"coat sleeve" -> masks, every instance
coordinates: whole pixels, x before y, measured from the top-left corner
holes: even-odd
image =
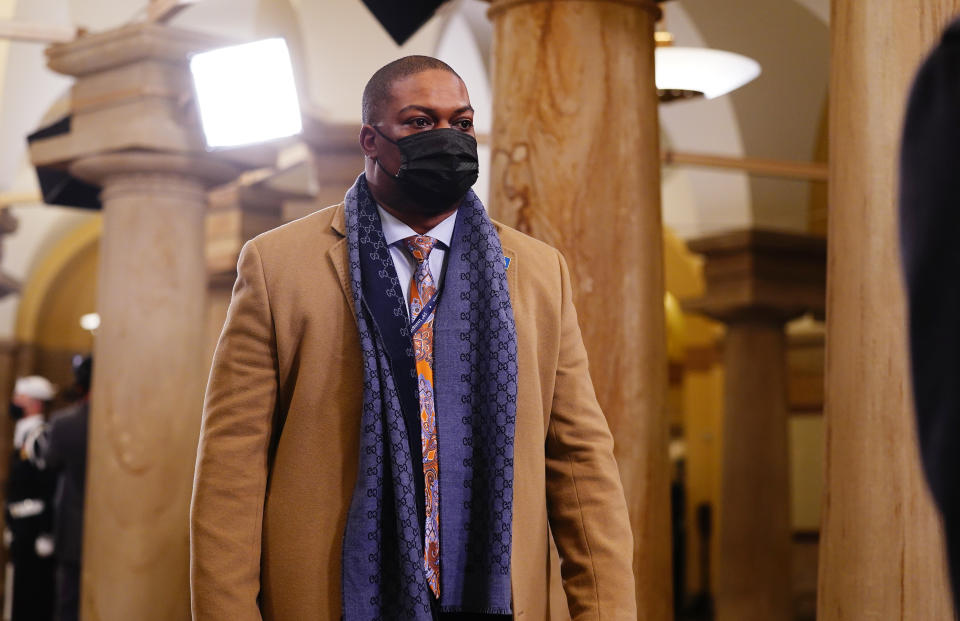
[[[63,421],[59,419],[54,419],[45,430],[43,438],[36,443],[35,449],[39,463],[41,463],[43,468],[52,471],[57,471],[63,468],[64,464],[64,434],[65,430]]]
[[[262,519],[268,472],[268,449],[277,400],[278,370],[275,332],[260,254],[254,242],[247,242],[240,254],[237,278],[227,316],[215,353],[205,399],[192,498],[190,532],[191,554],[191,601],[194,621],[260,621],[259,606]]]
[[[561,560],[561,574],[571,616],[574,621],[637,620],[635,586],[632,567],[633,541],[624,494],[613,452],[613,440],[603,413],[600,409],[589,373],[586,353],[573,304],[569,273],[564,259],[558,254],[562,294],[560,347],[553,401],[546,442],[546,483],[549,520]]]

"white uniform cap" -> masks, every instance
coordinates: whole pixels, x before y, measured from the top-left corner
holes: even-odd
[[[35,375],[20,378],[16,381],[14,393],[22,395],[43,401],[48,401],[53,399],[56,391],[52,383],[44,377]]]

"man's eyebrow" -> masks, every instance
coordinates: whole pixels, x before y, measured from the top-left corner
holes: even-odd
[[[410,110],[418,110],[425,113],[435,117],[438,115],[435,110],[431,108],[424,106],[413,104],[403,107],[397,114],[402,114]]]
[[[411,104],[404,107],[397,113],[401,115],[411,110],[418,110],[435,118],[439,116],[436,110],[428,107],[415,104]],[[469,105],[456,109],[453,114],[456,115],[461,114],[468,111],[472,112],[475,110]]]

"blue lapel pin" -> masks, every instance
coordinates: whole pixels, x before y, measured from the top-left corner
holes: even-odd
[[[511,262],[511,258],[509,257],[504,256],[504,267],[505,269],[509,268]]]

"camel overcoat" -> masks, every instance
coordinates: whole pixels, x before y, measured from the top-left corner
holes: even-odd
[[[214,358],[205,399],[191,510],[191,592],[194,621],[335,621],[341,617],[341,540],[357,473],[362,393],[361,353],[349,282],[343,204],[319,211],[248,241],[241,253],[231,304]],[[515,447],[511,577],[514,619],[544,621],[548,616],[549,540],[551,530],[561,557],[561,573],[573,620],[636,620],[632,566],[633,541],[609,430],[596,399],[573,303],[568,270],[558,251],[508,227],[496,224],[509,265],[506,273],[516,322],[519,373]]]

